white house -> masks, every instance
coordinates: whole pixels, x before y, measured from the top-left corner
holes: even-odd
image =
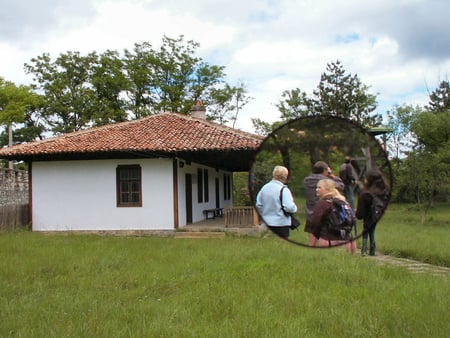
[[[210,122],[204,119],[173,113],[163,113],[137,120],[98,127],[36,142],[0,149],[0,158],[27,161],[29,166],[30,203],[32,230],[37,231],[105,231],[132,230],[172,230],[205,219],[205,210],[232,206],[232,172],[248,171],[253,157],[262,141],[262,137]]]

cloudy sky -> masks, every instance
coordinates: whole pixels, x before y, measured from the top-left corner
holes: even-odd
[[[269,122],[279,120],[279,113],[274,105],[280,100],[283,91],[298,87],[309,94],[316,88],[328,62],[340,60],[347,73],[356,74],[378,99],[378,112],[383,113],[397,104],[425,105],[428,101],[428,92],[435,89],[440,81],[450,79],[450,0],[348,0],[344,1],[326,0],[108,0],[0,0],[0,77],[18,84],[31,84],[31,75],[24,74],[23,65],[30,62],[31,58],[47,53],[54,59],[68,51],[78,51],[84,54],[95,51],[131,49],[135,43],[149,42],[157,49],[164,35],[175,38],[181,35],[200,44],[197,54],[210,64],[225,66],[226,81],[232,85],[242,82],[247,86],[249,96],[254,98],[242,111],[235,126],[252,132],[251,117],[257,117]]]

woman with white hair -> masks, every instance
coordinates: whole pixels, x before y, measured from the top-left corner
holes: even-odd
[[[288,169],[283,166],[275,166],[272,176],[272,180],[265,184],[258,193],[256,199],[256,207],[259,214],[265,223],[274,233],[283,238],[288,238],[290,234],[291,217],[289,214],[297,213],[297,207],[295,203],[290,189],[285,185],[288,178]]]

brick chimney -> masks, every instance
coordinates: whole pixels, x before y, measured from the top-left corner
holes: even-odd
[[[206,119],[206,109],[205,107],[200,100],[196,100],[196,101],[191,110],[191,116],[194,117],[199,118]]]

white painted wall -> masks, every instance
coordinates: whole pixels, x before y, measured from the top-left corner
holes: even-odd
[[[178,188],[179,192],[178,194],[179,226],[182,227],[186,225],[186,220],[185,181],[186,172],[192,175],[192,183],[193,223],[201,221],[205,219],[203,212],[202,210],[216,208],[215,178],[219,178],[219,185],[220,207],[232,206],[233,204],[232,195],[230,200],[224,200],[224,173],[231,175],[232,180],[232,173],[227,171],[219,170],[209,167],[201,165],[195,163],[187,164],[182,160],[177,160],[184,163],[183,167],[178,169]],[[198,203],[197,186],[197,168],[208,169],[208,176],[209,182],[208,186],[209,190],[209,201],[207,202]],[[233,186],[233,181],[230,185]]]
[[[96,230],[140,230],[153,229],[160,230],[173,229],[173,172],[171,159],[140,159],[136,160],[104,160],[82,161],[32,162],[32,203],[33,231]],[[142,168],[142,195],[143,203],[142,207],[117,207],[116,194],[116,166],[128,164],[139,164]],[[184,198],[184,189],[181,197]]]

